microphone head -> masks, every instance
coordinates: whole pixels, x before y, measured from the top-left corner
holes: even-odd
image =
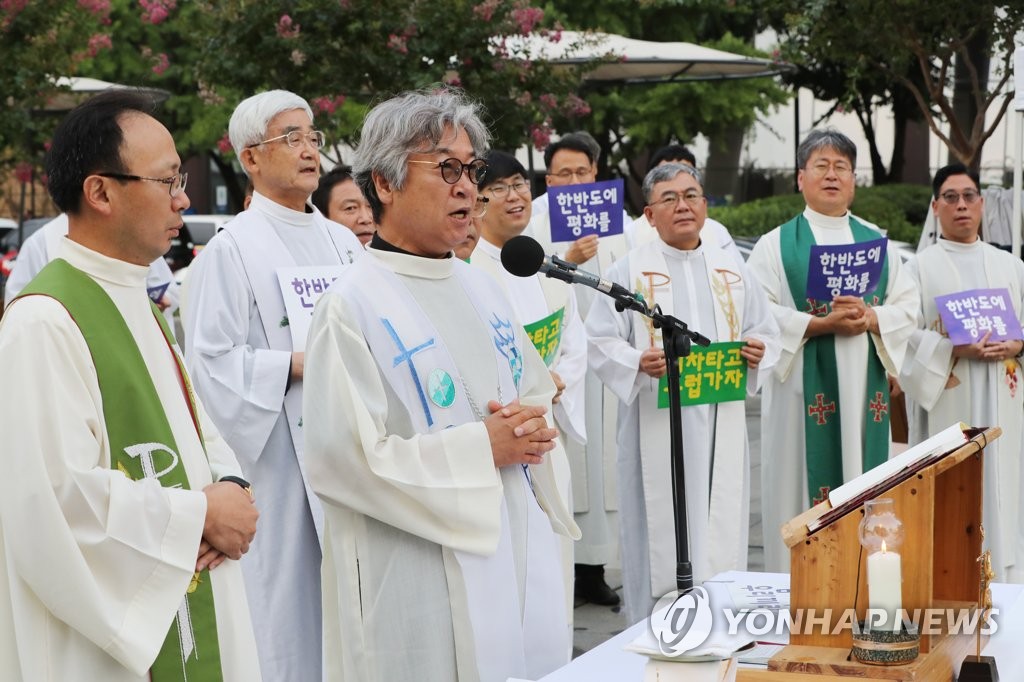
[[[501,250],[501,263],[508,272],[519,277],[528,277],[534,275],[540,270],[545,258],[543,247],[534,239],[525,235],[520,235],[508,240]]]

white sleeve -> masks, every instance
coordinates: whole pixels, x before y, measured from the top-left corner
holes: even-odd
[[[324,504],[347,508],[443,546],[479,554],[493,554],[499,538],[502,483],[492,458],[487,430],[482,422],[469,423],[436,432],[405,437],[387,432],[386,425],[390,409],[394,395],[388,393],[373,356],[343,299],[328,291],[316,305],[307,343],[303,412],[305,423],[305,460],[312,487]]]
[[[108,465],[110,456],[97,378],[83,337],[60,303],[42,296],[15,301],[0,324],[0,357],[19,359],[5,368],[4,389],[0,394],[0,429],[6,441],[0,451],[0,516],[3,526],[3,556],[10,574],[31,593],[33,600],[14,600],[15,622],[19,610],[39,608],[92,642],[141,677],[152,665],[193,575],[206,514],[206,499],[202,492],[161,487],[155,480],[133,481]]]
[[[786,381],[792,369],[794,361],[802,351],[806,330],[811,318],[809,314],[796,310],[782,264],[780,248],[779,229],[777,228],[758,239],[747,263],[756,280],[762,287],[766,295],[769,307],[779,329],[779,354],[774,370],[780,381]]]
[[[559,359],[553,368],[559,375],[566,385],[558,404],[554,405],[553,411],[560,424],[567,426],[571,436],[579,443],[586,444],[585,409],[585,379],[587,367],[587,337],[582,319],[579,314],[575,291],[570,288],[567,303]]]
[[[898,376],[903,365],[909,339],[918,326],[917,321],[920,308],[920,297],[917,285],[906,271],[895,248],[889,243],[887,255],[889,267],[885,304],[873,308],[877,316],[880,333],[871,335],[875,342],[876,353],[888,372],[894,376]]]
[[[282,410],[290,370],[291,352],[257,348],[251,345],[250,332],[253,324],[259,324],[254,301],[240,257],[230,240],[222,236],[213,239],[192,263],[186,284],[188,292],[182,314],[185,339],[185,357],[197,392],[201,397],[214,423],[242,461],[254,460],[259,457]]]
[[[619,312],[615,310],[613,299],[607,296],[600,296],[595,299],[586,321],[590,366],[605,385],[610,390],[624,403],[631,404],[648,378],[639,368],[642,351],[634,347],[631,341],[637,314],[631,311]],[[624,271],[628,269],[628,259],[622,259],[609,269],[609,279],[621,284],[626,278]]]

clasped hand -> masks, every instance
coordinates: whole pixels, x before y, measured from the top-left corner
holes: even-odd
[[[1017,356],[1024,347],[1024,341],[1017,340],[989,342],[992,333],[990,329],[977,343],[953,346],[953,357],[962,357],[967,359],[992,362],[1004,360]]]
[[[812,318],[812,325],[815,329],[808,328],[809,336],[814,336],[829,333],[842,336],[855,336],[868,332],[879,333],[877,314],[874,309],[866,304],[861,298],[854,296],[838,296],[833,299],[832,309],[826,316]]]
[[[549,427],[544,415],[548,412],[546,407],[522,405],[517,399],[504,406],[493,400],[488,403],[488,410],[492,413],[483,420],[489,436],[495,466],[500,468],[514,464],[539,464],[543,462],[543,454],[554,449],[557,430]]]
[[[196,570],[200,571],[207,567],[213,569],[220,565],[226,558],[239,559],[247,552],[255,534],[259,514],[249,493],[234,482],[223,481],[211,484],[202,489],[207,499],[207,510],[202,539],[197,558]]]

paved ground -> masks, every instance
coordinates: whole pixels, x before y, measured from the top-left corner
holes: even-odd
[[[763,569],[763,535],[760,516],[761,503],[760,474],[760,396],[747,400],[747,426],[751,452],[751,523],[750,527],[748,565],[749,570],[756,571]],[[577,601],[574,613],[574,657],[595,647],[617,634],[629,626],[619,607],[610,608]],[[621,592],[621,571],[617,565],[606,567],[606,579],[611,586]]]

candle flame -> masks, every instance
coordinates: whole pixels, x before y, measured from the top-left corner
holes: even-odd
[[[882,553],[886,553],[887,551],[886,544],[884,540],[882,540],[881,547],[881,551]]]

